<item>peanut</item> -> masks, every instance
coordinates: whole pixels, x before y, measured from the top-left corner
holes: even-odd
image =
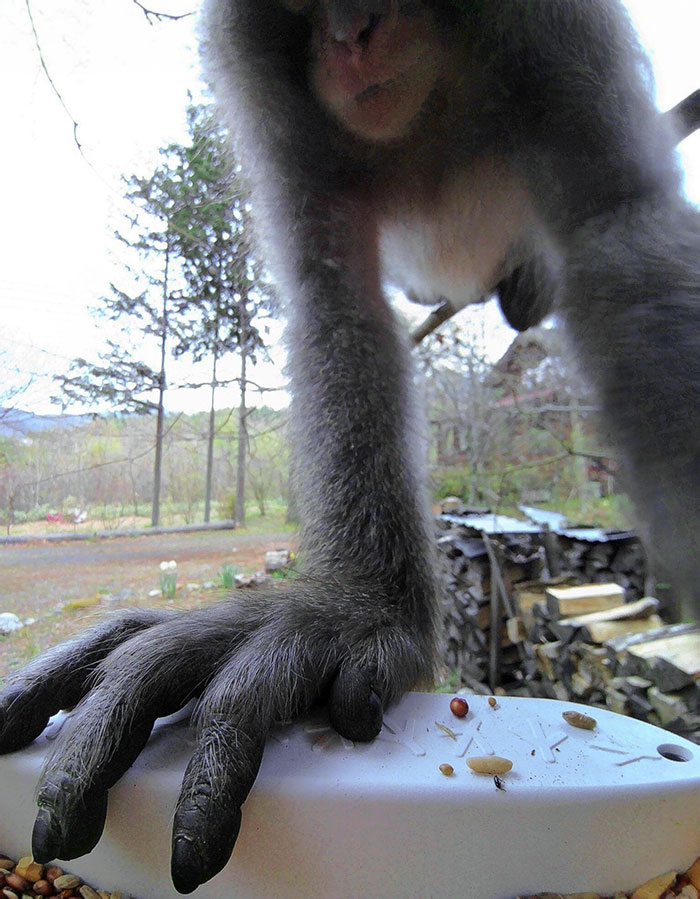
[[[472,757],[467,759],[467,765],[474,773],[489,775],[502,775],[507,773],[513,768],[513,763],[508,759],[496,756],[484,756],[480,757]]]

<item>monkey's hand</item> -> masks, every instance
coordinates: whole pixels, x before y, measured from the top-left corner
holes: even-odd
[[[270,726],[302,713],[319,700],[326,701],[333,726],[345,737],[359,741],[373,740],[382,726],[382,708],[431,671],[431,648],[420,634],[426,622],[408,622],[385,597],[304,582],[287,588],[190,612],[133,611],[118,613],[90,632],[39,657],[10,679],[0,697],[0,752],[11,752],[36,739],[56,711],[79,704],[44,769],[38,792],[39,810],[33,833],[33,853],[36,860],[71,859],[89,852],[97,843],[104,827],[108,790],[132,764],[148,740],[155,718],[173,713],[194,697],[199,698],[194,717],[198,742],[186,771],[174,820],[172,842],[172,878],[178,892],[189,893],[225,866],[240,828],[241,808],[256,778]]]

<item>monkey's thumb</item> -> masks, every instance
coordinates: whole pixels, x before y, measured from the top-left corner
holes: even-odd
[[[378,695],[373,691],[369,672],[364,669],[352,668],[343,668],[336,677],[331,689],[329,699],[329,715],[331,723],[341,736],[354,741],[367,742],[373,740],[381,730],[383,713],[382,704]]]

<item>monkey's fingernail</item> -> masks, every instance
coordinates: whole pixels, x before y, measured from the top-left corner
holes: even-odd
[[[173,842],[171,868],[171,877],[176,890],[182,894],[188,894],[192,892],[203,882],[208,878],[204,875],[202,858],[190,839],[181,836],[175,838]]]
[[[40,864],[44,864],[61,855],[61,835],[60,828],[49,809],[40,808],[34,826],[32,834],[32,853],[35,861]]]

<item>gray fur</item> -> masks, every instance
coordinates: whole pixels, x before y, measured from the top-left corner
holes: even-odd
[[[49,713],[82,696],[67,739],[58,745],[41,782],[34,852],[38,860],[90,851],[102,832],[107,790],[136,757],[156,718],[199,696],[194,718],[199,741],[185,778],[173,829],[173,880],[179,891],[190,892],[225,865],[240,826],[240,807],[253,783],[270,725],[326,701],[333,725],[352,739],[372,739],[381,724],[381,708],[432,675],[437,643],[437,606],[409,352],[383,296],[374,227],[425,228],[426,241],[455,234],[461,208],[488,212],[490,195],[514,189],[512,212],[503,214],[503,257],[489,261],[495,280],[474,287],[499,287],[505,312],[518,327],[532,324],[552,308],[564,319],[583,368],[602,396],[606,418],[628,460],[629,483],[655,544],[689,590],[698,581],[698,427],[700,218],[682,197],[673,134],[654,106],[649,68],[619,0],[309,0],[204,0],[203,45],[207,72],[249,177],[261,238],[290,312],[289,341],[305,574],[285,590],[160,619],[133,613],[43,657],[11,679],[0,701],[0,746],[6,751],[35,737]],[[308,40],[321,15],[334,35],[371,46],[379,13],[413,24],[431,14],[438,42],[458,68],[446,66],[404,134],[376,142],[353,136],[310,86]],[[479,236],[462,229],[470,257],[479,269]],[[31,722],[17,732],[20,711]],[[430,217],[440,196],[446,204]]]

